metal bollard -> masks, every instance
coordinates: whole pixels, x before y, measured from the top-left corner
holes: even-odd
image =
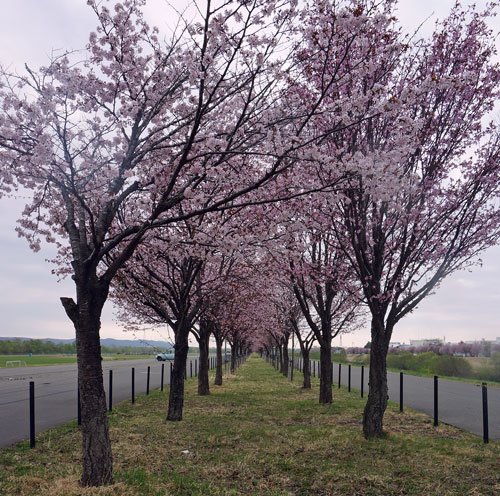
[[[483,440],[485,444],[489,443],[489,438],[488,411],[487,388],[487,384],[482,382],[482,395],[483,417]]]
[[[148,366],[147,369],[147,381],[146,390],[146,394],[149,395],[150,389],[150,366]]]
[[[111,413],[113,406],[113,371],[111,370],[109,370],[109,385],[108,390],[109,410]]]
[[[132,389],[132,404],[136,403],[135,402],[135,369],[136,368],[132,367],[132,377],[131,381],[132,381],[131,385]]]
[[[34,381],[30,381],[29,386],[29,417],[30,439],[30,448],[35,448],[35,389],[35,385]]]
[[[161,391],[165,390],[164,389],[164,363],[162,363],[161,368]]]
[[[361,369],[361,391],[360,389],[361,398],[363,398],[364,394],[364,367],[362,364]]]
[[[400,372],[400,408],[400,412],[403,412],[403,372]]]
[[[438,425],[438,376],[434,376],[434,426],[437,427]]]

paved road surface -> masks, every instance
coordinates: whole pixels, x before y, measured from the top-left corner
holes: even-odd
[[[77,410],[76,401],[76,364],[39,367],[32,367],[0,369],[0,446],[5,446],[29,438],[29,406],[28,397],[29,381],[35,381],[36,407],[36,431],[40,432],[50,427],[75,419]],[[473,384],[439,379],[439,420],[482,436],[482,411],[481,388]],[[161,364],[152,359],[103,362],[106,393],[108,385],[109,370],[113,369],[113,403],[131,398],[131,368],[135,368],[135,386],[136,394],[144,394],[146,390],[147,366],[151,367],[150,389],[160,388]],[[433,382],[431,378],[404,375],[404,404],[433,416]],[[488,392],[490,439],[500,439],[500,388],[489,387]],[[390,372],[388,378],[390,399],[399,403],[399,374]],[[360,390],[361,371],[360,367],[351,367],[351,383],[353,389]],[[345,387],[348,383],[347,366],[342,365],[341,384]],[[169,362],[165,362],[165,384],[169,384],[170,374]],[[368,369],[365,367],[364,388],[366,395],[368,391]],[[334,368],[334,383],[336,388],[338,382],[338,364]]]
[[[29,438],[29,381],[35,381],[35,404],[36,432],[73,420],[77,415],[77,377],[76,364],[37,367],[5,368],[0,369],[0,446],[6,446]],[[113,404],[131,398],[131,368],[135,367],[135,395],[146,393],[147,367],[151,366],[150,386],[151,390],[160,388],[161,376],[161,363],[153,359],[137,360],[111,361],[103,363],[105,390],[108,395],[108,384],[109,370],[113,369]],[[165,366],[165,384],[170,384],[170,362],[164,362]],[[192,357],[194,374],[194,359]],[[190,371],[188,361],[188,376]]]
[[[439,379],[438,384],[438,413],[439,421],[452,425],[483,437],[482,394],[480,385],[469,383]],[[434,408],[433,378],[421,377],[405,374],[403,381],[404,386],[403,401],[404,405],[433,416]],[[488,387],[489,432],[490,438],[500,440],[500,388],[494,387]],[[388,372],[389,399],[399,403],[399,373]],[[351,366],[351,384],[353,389],[360,390],[361,382],[361,367]],[[348,386],[348,365],[341,365],[341,385]],[[364,386],[365,396],[368,392],[368,368],[365,366],[364,377]],[[334,386],[338,387],[338,364],[334,364]],[[315,369],[318,370],[318,362]]]

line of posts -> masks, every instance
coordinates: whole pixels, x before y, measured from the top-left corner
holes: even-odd
[[[30,448],[36,447],[35,430],[35,385],[34,381],[30,381],[29,386],[29,414]],[[488,410],[487,387],[487,383],[482,383],[481,387],[482,393],[483,435],[483,443],[489,443],[489,423]],[[438,376],[434,376],[433,381],[433,424],[436,428],[439,424],[439,399]],[[404,374],[400,371],[399,380],[399,409],[402,413],[404,409]],[[109,369],[108,406],[110,413],[113,408],[113,371]],[[131,402],[135,404],[135,367],[131,368]],[[77,387],[77,423],[81,426],[81,411],[80,392]],[[294,353],[294,343],[292,338],[292,353],[290,379],[293,381],[293,371],[295,366]],[[364,397],[364,366],[361,366],[361,383],[360,396]],[[147,368],[147,376],[146,395],[149,395],[150,389],[150,365]],[[341,382],[342,364],[338,363],[338,387],[341,388]],[[351,363],[348,366],[348,391],[351,392]],[[160,390],[164,390],[164,364],[162,364]],[[190,377],[193,377],[193,370],[192,363],[190,360]],[[195,363],[195,376],[198,374],[197,361]],[[213,368],[214,364],[213,360],[210,360],[210,368]],[[170,363],[170,374],[172,374],[172,363]]]
[[[482,393],[483,432],[483,443],[489,443],[489,421],[488,410],[487,387],[487,383],[482,383],[481,387]],[[433,376],[433,424],[435,428],[439,425],[439,386],[438,376]],[[400,371],[399,378],[399,410],[402,414],[404,410],[404,374]],[[290,378],[293,382],[293,373],[295,361],[294,358],[294,343],[292,334],[292,358],[290,361],[291,367]],[[362,364],[361,369],[360,394],[362,399],[364,396],[364,367]],[[342,364],[338,363],[338,388],[341,388]],[[348,364],[348,392],[351,392],[351,364]],[[312,375],[316,378],[316,361],[312,360]],[[300,358],[298,369],[302,370]],[[319,363],[318,365],[318,377],[319,375]],[[332,375],[334,366],[332,365]]]
[[[29,436],[30,448],[36,448],[35,405],[35,382],[30,380],[29,385]],[[113,370],[110,368],[108,378],[108,409],[111,413],[113,409]],[[131,401],[133,405],[136,399],[135,386],[135,367],[131,367]],[[82,422],[81,409],[80,389],[77,386],[77,424],[80,426]],[[146,391],[146,395],[150,394],[151,367],[147,366]],[[161,363],[160,390],[164,392],[164,384],[165,364]],[[209,362],[209,369],[215,368],[216,363],[212,356]],[[195,378],[198,374],[198,362],[195,358],[194,374]],[[190,360],[190,377],[193,377],[193,364]],[[173,364],[170,361],[170,378],[172,373]],[[187,364],[186,369],[187,372]]]

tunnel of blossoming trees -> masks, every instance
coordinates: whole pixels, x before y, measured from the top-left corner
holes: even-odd
[[[197,19],[181,20],[185,28],[166,38],[146,23],[141,13],[146,0],[87,2],[97,18],[84,57],[70,53],[51,58],[40,70],[29,66],[18,76],[2,68],[0,88],[0,192],[6,197],[21,188],[32,194],[17,228],[36,252],[41,243],[56,243],[55,273],[73,278],[77,296],[60,298],[77,336],[79,387],[82,402],[83,486],[111,483],[113,471],[102,376],[99,339],[101,311],[108,298],[113,300],[126,327],[170,325],[176,338],[167,420],[182,420],[184,390],[183,377],[190,334],[196,338],[200,352],[199,394],[209,394],[208,365],[209,339],[217,344],[216,386],[221,384],[222,342],[230,341],[234,357],[246,352],[280,350],[286,368],[289,339],[293,336],[305,360],[314,342],[321,348],[320,403],[332,403],[331,342],[338,333],[353,332],[362,324],[371,325],[370,389],[364,413],[363,432],[367,438],[381,436],[387,400],[386,355],[395,325],[452,272],[476,263],[478,253],[497,242],[499,231],[499,125],[487,118],[498,96],[500,71],[495,58],[494,36],[486,24],[496,9],[484,13],[457,4],[429,37],[411,36],[400,29],[395,13],[397,1],[345,0],[300,3],[294,0],[260,0],[201,2]]]

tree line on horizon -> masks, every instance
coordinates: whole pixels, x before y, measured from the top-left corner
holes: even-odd
[[[0,355],[16,355],[37,354],[77,354],[77,349],[75,341],[69,343],[56,343],[50,340],[30,339],[14,339],[12,340],[0,340]],[[149,346],[140,347],[126,346],[106,346],[104,345],[100,347],[103,354],[124,354],[128,355],[147,354],[153,354],[156,350]]]

